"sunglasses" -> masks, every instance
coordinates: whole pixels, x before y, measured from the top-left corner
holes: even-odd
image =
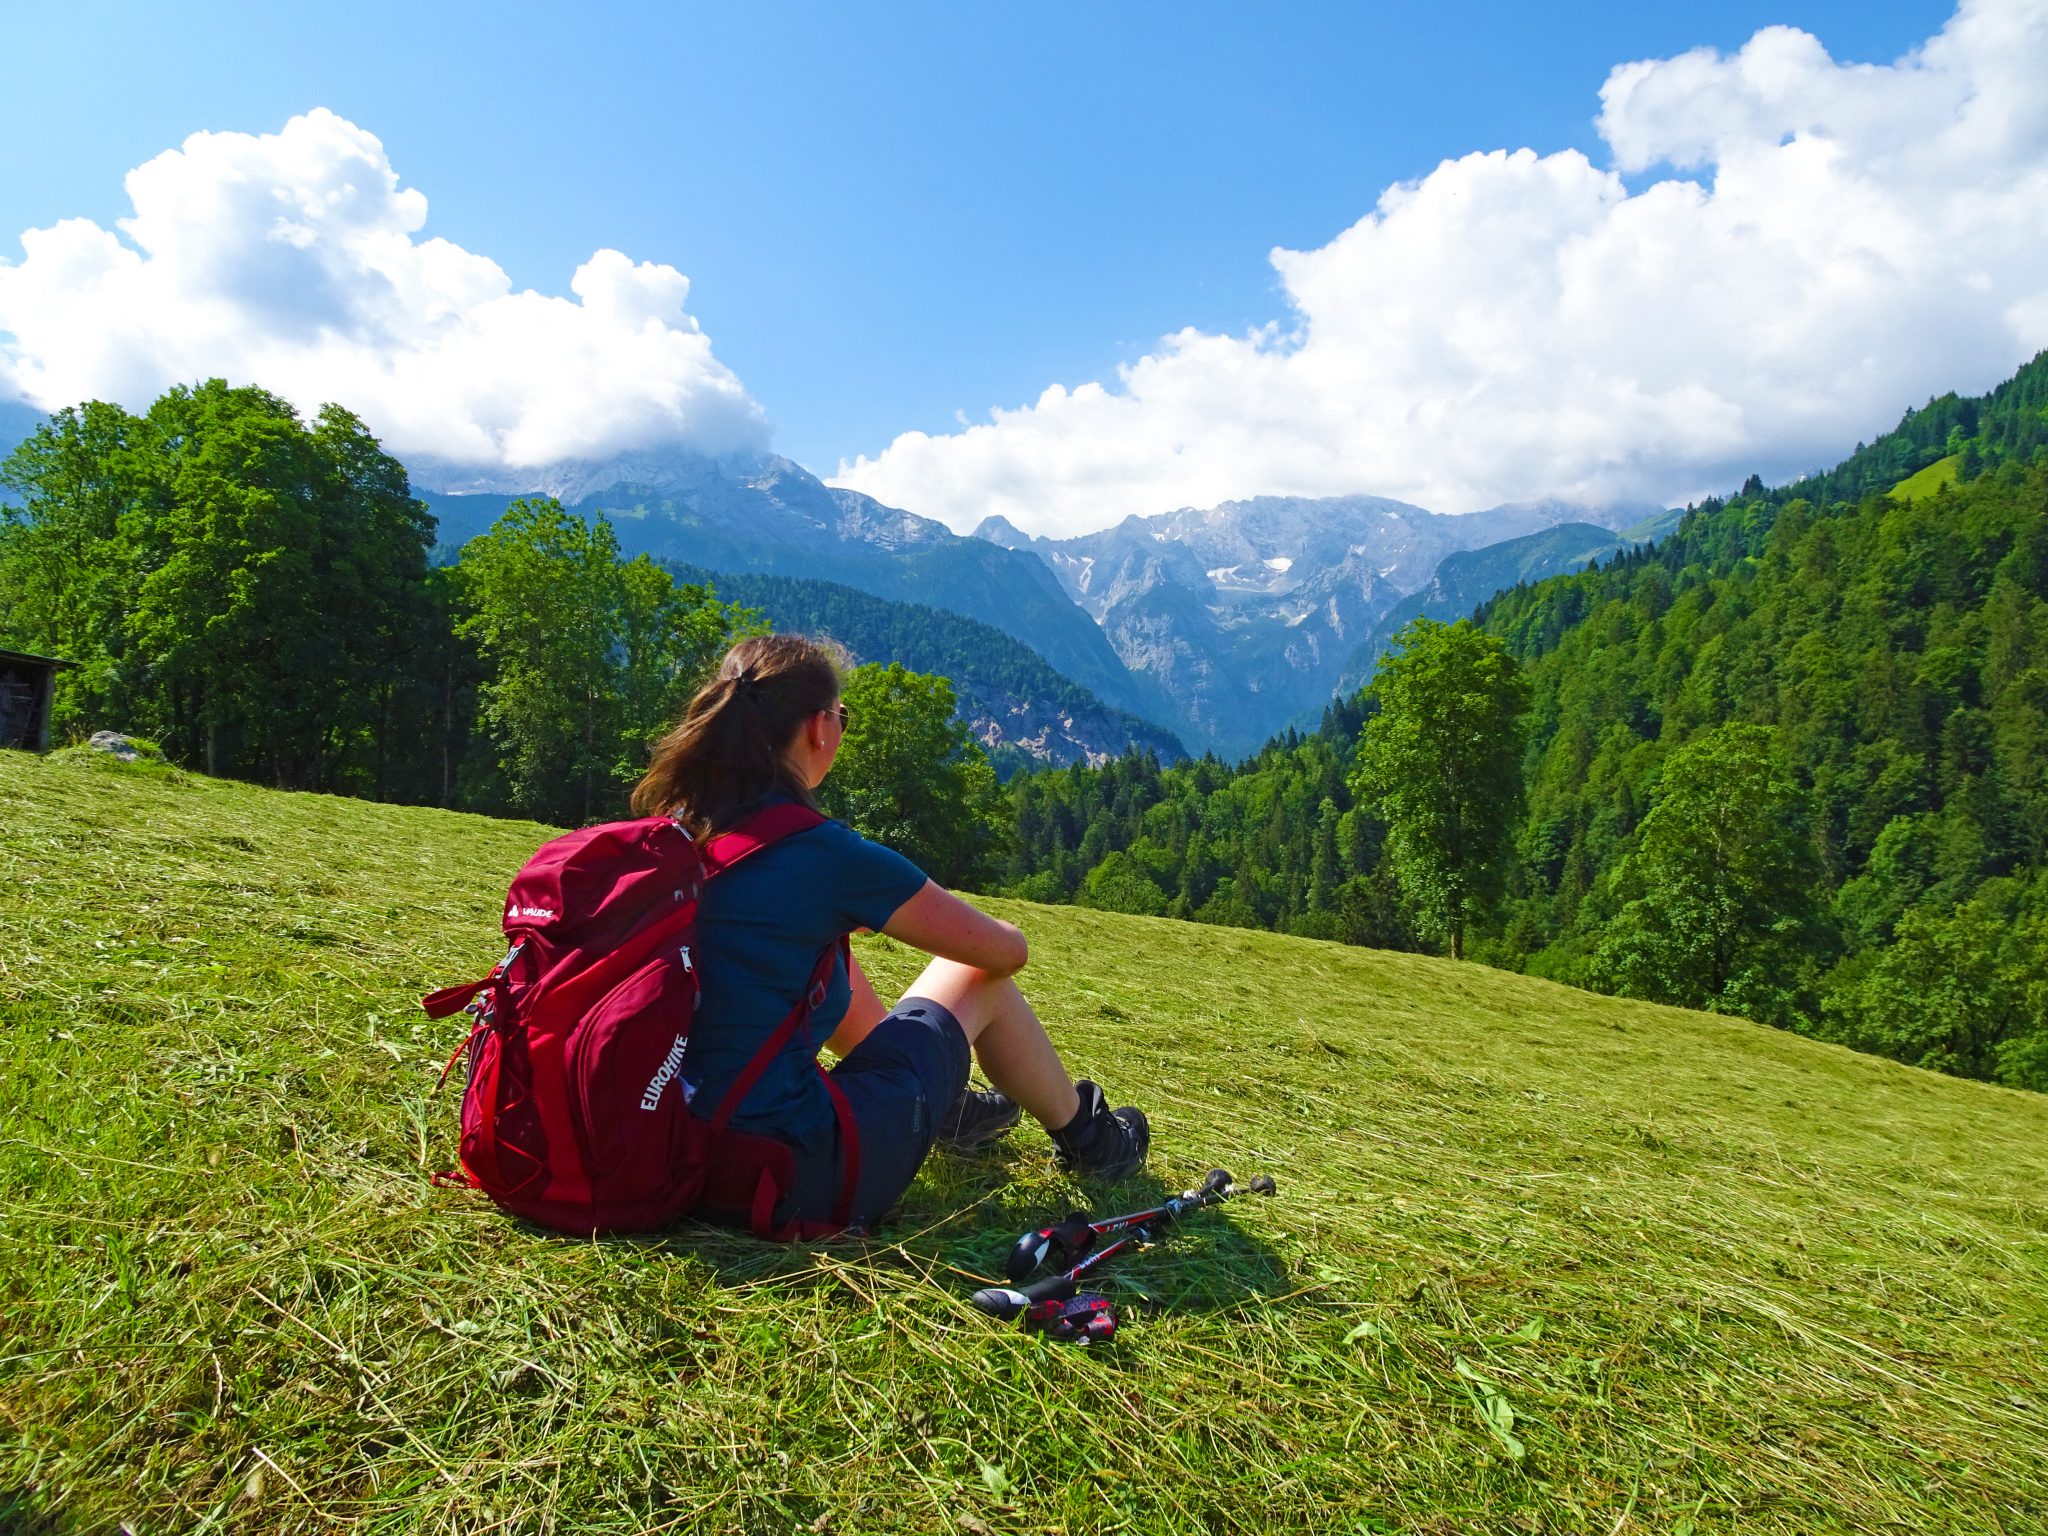
[[[844,702],[840,702],[831,709],[823,712],[836,716],[842,731],[846,728],[850,718],[850,710]]]

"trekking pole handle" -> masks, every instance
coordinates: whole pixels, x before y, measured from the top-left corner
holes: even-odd
[[[1082,1212],[1075,1212],[1060,1222],[1025,1234],[1017,1240],[1006,1262],[1006,1276],[1013,1281],[1021,1281],[1041,1267],[1063,1270],[1095,1248],[1099,1233]]]
[[[1225,1169],[1217,1168],[1210,1171],[1199,1186],[1183,1191],[1180,1196],[1167,1202],[1159,1214],[1167,1221],[1176,1221],[1193,1211],[1220,1203],[1236,1192],[1232,1174]]]
[[[988,1314],[1006,1320],[1018,1315],[1033,1303],[1049,1299],[1066,1299],[1075,1295],[1080,1277],[1126,1248],[1153,1240],[1150,1227],[1137,1227],[1106,1246],[1096,1248],[1063,1273],[1048,1277],[1024,1288],[994,1287],[978,1291],[971,1299],[972,1305]]]
[[[1024,1288],[998,1287],[987,1288],[974,1293],[970,1303],[980,1311],[1002,1320],[1014,1319],[1036,1302],[1050,1299],[1064,1300],[1076,1295],[1078,1287],[1076,1278],[1071,1272],[1048,1277]]]

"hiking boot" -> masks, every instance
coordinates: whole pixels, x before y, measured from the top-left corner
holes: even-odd
[[[1052,1135],[1059,1165],[1067,1171],[1090,1174],[1112,1183],[1124,1179],[1141,1167],[1149,1147],[1149,1127],[1143,1112],[1129,1106],[1110,1111],[1104,1093],[1093,1081],[1081,1080],[1076,1085],[1081,1107],[1072,1122]]]
[[[1021,1107],[999,1092],[966,1089],[950,1111],[940,1117],[938,1141],[955,1151],[968,1152],[980,1149],[1006,1133],[1019,1122]]]

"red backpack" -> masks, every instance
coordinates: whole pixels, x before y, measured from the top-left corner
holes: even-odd
[[[847,940],[827,946],[787,1016],[761,1046],[714,1110],[693,1104],[681,1075],[699,995],[695,926],[702,883],[785,837],[822,823],[818,813],[795,803],[778,803],[700,846],[673,819],[657,818],[595,826],[557,838],[539,848],[511,884],[503,925],[510,951],[487,978],[423,997],[424,1011],[437,1020],[465,1008],[473,1015],[461,1123],[461,1173],[447,1176],[481,1190],[508,1212],[577,1235],[656,1229],[694,1211],[747,1225],[771,1241],[827,1235],[846,1228],[859,1164],[858,1135],[842,1091],[819,1069],[841,1126],[845,1167],[833,1221],[773,1225],[773,1210],[794,1177],[794,1152],[778,1139],[731,1130],[728,1123],[775,1056],[810,1022]]]

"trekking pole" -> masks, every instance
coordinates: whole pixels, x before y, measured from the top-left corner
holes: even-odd
[[[1092,1244],[1105,1235],[1117,1239],[1105,1246],[1087,1248],[1069,1268],[1023,1287],[990,1287],[977,1292],[970,1300],[977,1309],[1004,1320],[1018,1316],[1036,1303],[1070,1299],[1077,1293],[1081,1277],[1125,1248],[1152,1241],[1154,1226],[1174,1222],[1189,1212],[1245,1192],[1272,1195],[1277,1189],[1271,1176],[1256,1177],[1244,1191],[1237,1190],[1228,1171],[1216,1169],[1197,1188],[1148,1211],[1091,1222],[1078,1215],[1057,1226],[1026,1234],[1012,1250],[1008,1273],[1019,1280],[1051,1256],[1052,1235],[1079,1223],[1060,1240],[1059,1263],[1071,1256],[1068,1242]]]
[[[1184,1191],[1179,1198],[1139,1212],[1093,1220],[1084,1212],[1074,1211],[1057,1223],[1023,1235],[1015,1242],[1006,1262],[1006,1278],[1019,1283],[1040,1269],[1065,1269],[1092,1251],[1103,1236],[1164,1218],[1175,1206],[1227,1188],[1232,1178],[1225,1169],[1213,1169],[1197,1190]]]
[[[1276,1191],[1273,1178],[1263,1175],[1253,1179],[1245,1191],[1236,1190],[1228,1170],[1213,1169],[1198,1188],[1185,1191],[1178,1197],[1143,1211],[1093,1220],[1076,1211],[1057,1223],[1025,1234],[1015,1242],[1006,1262],[1006,1277],[1020,1283],[1038,1270],[1066,1268],[1092,1251],[1102,1237],[1135,1227],[1172,1222],[1195,1210],[1243,1192],[1271,1195]]]

